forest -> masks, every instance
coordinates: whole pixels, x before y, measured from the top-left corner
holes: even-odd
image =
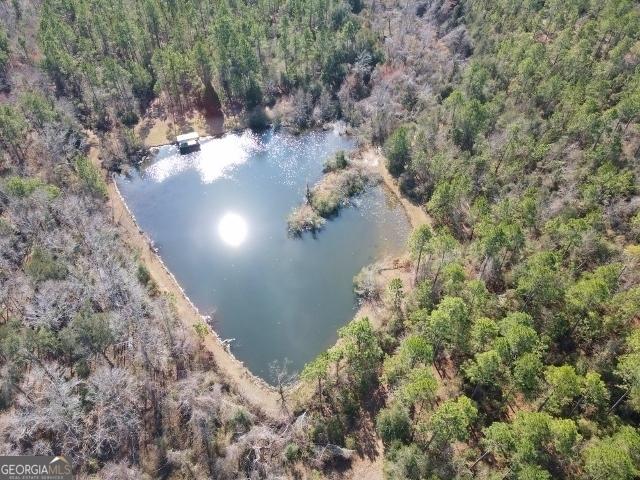
[[[632,480],[640,476],[640,6],[635,0],[217,0],[21,0],[0,5],[0,455],[69,455],[81,478],[234,478],[541,479]],[[285,415],[277,419],[253,405],[230,382],[204,347],[207,328],[185,328],[173,297],[160,289],[144,262],[120,231],[109,198],[110,171],[118,171],[147,153],[134,127],[160,102],[176,119],[195,109],[220,112],[244,127],[273,126],[299,132],[342,119],[362,144],[382,150],[386,169],[405,198],[423,211],[430,221],[413,229],[402,262],[405,274],[389,279],[375,263],[353,278],[360,302],[377,306],[381,319],[356,318],[338,331],[339,342],[305,366],[297,380],[281,371],[275,376]]]

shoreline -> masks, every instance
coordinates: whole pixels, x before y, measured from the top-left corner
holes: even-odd
[[[393,195],[400,203],[408,219],[411,228],[414,229],[422,225],[426,224],[431,226],[433,222],[431,218],[424,209],[412,203],[401,193],[397,182],[391,175],[386,168],[384,162],[384,157],[381,151],[380,147],[375,147],[371,145],[367,145],[360,153],[363,163],[374,168],[377,173],[381,176],[384,186],[390,190]]]
[[[241,360],[237,359],[213,328],[209,324],[169,270],[158,253],[153,250],[151,241],[139,226],[133,213],[128,207],[112,175],[108,179],[108,202],[114,224],[120,229],[124,242],[138,254],[141,261],[150,272],[160,291],[173,297],[178,318],[191,335],[195,335],[194,325],[204,323],[210,333],[200,343],[213,357],[218,372],[229,384],[234,391],[250,406],[273,420],[282,420],[285,413],[277,389],[250,371]],[[385,189],[399,201],[412,229],[423,224],[431,224],[431,220],[424,210],[410,202],[402,196],[397,184],[385,168],[383,155],[378,148],[369,145],[360,149],[358,153],[362,163],[380,176]],[[375,306],[365,302],[359,306],[353,318],[369,317],[374,328],[379,328],[381,324]],[[104,172],[100,159],[99,141],[93,132],[89,132],[89,159]],[[289,395],[300,393],[302,383],[298,382],[287,390]],[[402,260],[402,256],[391,260]]]
[[[397,183],[387,170],[384,163],[384,157],[379,147],[375,147],[371,145],[366,145],[357,152],[358,161],[364,166],[370,169],[381,178],[381,185],[388,195],[393,196],[400,204],[412,230],[424,224],[432,225],[432,220],[425,210],[413,204],[401,194]],[[408,255],[405,248],[404,254],[398,256],[381,259],[377,262],[383,265],[389,264],[377,274],[380,278],[389,280],[397,276],[403,276],[400,272],[405,270],[404,264],[408,261]],[[361,318],[366,316],[370,321],[374,329],[378,330],[383,327],[383,322],[379,315],[381,307],[370,301],[365,301],[358,306],[354,318]],[[399,272],[390,276],[390,271]],[[410,289],[412,285],[405,286]]]

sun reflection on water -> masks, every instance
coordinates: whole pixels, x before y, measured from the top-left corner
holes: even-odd
[[[218,234],[224,243],[232,247],[239,247],[246,240],[248,233],[248,225],[245,219],[241,216],[232,212],[227,212],[220,220],[218,224]]]

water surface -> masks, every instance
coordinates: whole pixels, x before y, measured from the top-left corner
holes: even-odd
[[[364,266],[385,256],[397,254],[402,250],[408,231],[407,220],[400,206],[380,186],[371,188],[315,236],[307,234],[301,240],[287,237],[286,220],[289,212],[303,200],[306,184],[312,185],[320,178],[324,160],[339,150],[354,148],[353,140],[333,132],[314,132],[299,136],[268,131],[262,134],[232,134],[204,142],[200,151],[182,157],[173,146],[163,147],[152,161],[128,177],[117,178],[118,186],[141,227],[153,240],[167,266],[202,313],[212,315],[215,328],[222,338],[233,338],[232,352],[256,374],[268,380],[270,362],[288,358],[296,371],[335,341],[337,329],[352,319],[356,307],[352,286],[352,278]]]

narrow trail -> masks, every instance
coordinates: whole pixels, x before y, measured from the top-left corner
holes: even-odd
[[[187,297],[172,274],[168,271],[161,259],[152,249],[148,239],[140,229],[131,213],[124,202],[116,185],[110,177],[108,184],[108,200],[114,222],[121,232],[123,240],[135,251],[139,254],[140,260],[147,268],[160,291],[170,293],[175,300],[176,313],[188,332],[196,337],[194,325],[204,323],[203,317]],[[216,364],[218,373],[226,380],[234,391],[246,401],[248,405],[261,412],[272,420],[280,421],[285,417],[278,392],[264,381],[251,373],[246,367],[229,352],[216,333],[211,328],[201,343],[204,349],[211,353]],[[89,157],[96,166],[103,170],[100,159],[99,139],[91,132],[87,132],[90,143]]]

